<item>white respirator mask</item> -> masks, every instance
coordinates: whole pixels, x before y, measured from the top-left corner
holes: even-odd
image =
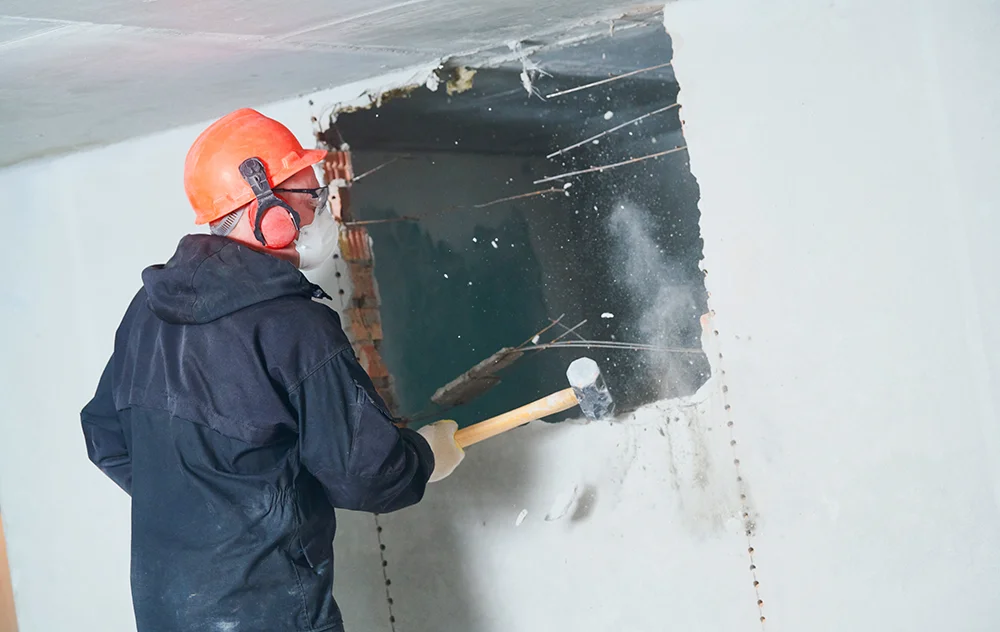
[[[325,197],[322,203],[316,210],[313,221],[300,229],[299,234],[295,242],[295,248],[299,256],[299,262],[298,269],[303,270],[313,270],[321,266],[324,262],[332,257],[337,248],[338,238],[338,228],[329,210],[328,201]]]

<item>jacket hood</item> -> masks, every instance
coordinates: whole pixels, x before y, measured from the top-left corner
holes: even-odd
[[[299,296],[309,298],[328,298],[321,288],[309,282],[295,266],[288,262],[257,251],[227,238],[209,235],[188,235],[181,239],[175,253],[166,264],[151,266],[143,271],[142,278],[150,309],[161,319],[172,324],[199,324],[208,323],[255,304],[286,296]]]

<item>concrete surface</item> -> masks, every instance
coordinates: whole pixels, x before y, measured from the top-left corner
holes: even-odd
[[[287,2],[210,0],[179,3],[168,0],[61,0],[42,2],[7,0],[0,8],[0,166],[107,144],[219,116],[235,108],[271,102],[445,58],[506,45],[507,41],[545,39],[581,23],[593,23],[621,15],[634,1],[561,0],[539,3],[520,0],[506,2],[442,0],[350,0],[346,1],[298,0]]]

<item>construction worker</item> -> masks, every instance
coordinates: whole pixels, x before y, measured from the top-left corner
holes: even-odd
[[[196,139],[186,158],[184,184],[198,224],[209,224],[211,234],[183,236],[171,260],[143,271],[142,284],[117,330],[113,352],[92,399],[80,413],[90,459],[132,498],[132,595],[138,631],[320,632],[342,630],[342,617],[333,596],[334,507],[384,514],[421,501],[427,483],[449,475],[464,456],[454,440],[455,422],[440,422],[416,432],[398,428],[351,349],[336,313],[314,299],[325,295],[299,271],[314,268],[334,254],[338,230],[329,208],[340,201],[318,182],[314,169],[327,152],[304,149],[287,128],[251,109],[240,109],[212,124]]]

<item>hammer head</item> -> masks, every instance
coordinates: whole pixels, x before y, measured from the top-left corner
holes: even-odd
[[[572,362],[567,371],[567,378],[576,395],[581,409],[588,419],[596,420],[611,416],[614,412],[614,403],[596,362],[589,358],[583,357]]]

